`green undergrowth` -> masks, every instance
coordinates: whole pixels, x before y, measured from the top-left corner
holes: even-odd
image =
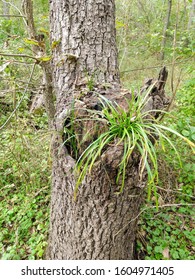
[[[194,246],[195,242],[195,235],[194,222],[192,217],[195,215],[194,206],[185,204],[187,202],[184,202],[183,205],[177,206],[172,206],[161,208],[157,212],[155,208],[148,208],[142,216],[140,224],[140,231],[138,235],[138,247],[137,249],[140,255],[145,259],[160,260],[164,259],[179,260],[194,260],[195,250]]]
[[[174,151],[170,148],[167,153],[163,153],[163,151],[159,150],[161,160],[160,167],[161,172],[158,188],[159,209],[157,210],[151,203],[144,207],[139,224],[139,228],[137,248],[141,258],[148,259],[162,259],[185,260],[195,259],[195,219],[194,221],[195,213],[195,156],[181,140],[172,136],[172,139],[177,147],[179,154],[181,154],[182,168],[180,168],[177,159],[174,155]],[[172,127],[193,141],[195,136],[195,121],[194,117],[195,113],[194,99],[195,87],[195,80],[192,78],[185,82],[178,92],[175,107],[170,117],[164,119],[164,124]]]
[[[24,118],[19,118],[12,122],[6,130],[1,131],[0,138],[1,147],[0,152],[0,242],[0,259],[7,259],[11,260],[20,259],[42,259],[44,254],[47,243],[48,222],[50,194],[50,172],[51,166],[49,154],[49,135],[42,129],[36,130],[34,126],[34,120],[28,120]],[[40,118],[36,125],[46,126],[46,119]]]
[[[0,255],[1,259],[15,260],[18,259],[42,259],[44,254],[47,243],[48,220],[49,200],[49,186],[40,189],[38,186],[31,189],[32,192],[26,191],[26,188],[31,188],[31,186],[24,185],[17,188],[14,183],[9,185],[5,185],[1,192],[0,222],[0,226],[1,230],[0,235]]]

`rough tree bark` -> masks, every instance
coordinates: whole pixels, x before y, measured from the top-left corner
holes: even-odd
[[[114,0],[79,0],[58,0],[60,1],[50,0],[51,43],[53,47],[53,80],[56,93],[56,113],[54,118],[53,153],[53,162],[51,208],[49,241],[47,253],[47,259],[134,259],[134,247],[137,223],[137,218],[144,195],[144,189],[147,179],[145,175],[140,181],[139,170],[139,157],[135,152],[128,164],[124,190],[122,194],[116,195],[119,187],[116,183],[116,176],[118,167],[123,151],[123,145],[108,146],[94,166],[90,174],[86,176],[77,193],[76,202],[73,198],[77,175],[74,171],[76,159],[71,147],[67,147],[64,142],[64,133],[63,128],[70,113],[70,109],[74,101],[77,107],[78,114],[87,108],[94,109],[98,108],[97,92],[104,94],[107,98],[116,100],[125,108],[124,94],[128,99],[130,93],[121,89],[118,69],[115,24],[115,7]],[[96,134],[93,130],[93,122],[84,121],[79,131],[79,137],[83,140],[86,135],[90,135],[90,140],[95,139]],[[162,103],[164,95],[164,83],[166,79],[166,72],[164,68],[163,76],[159,80],[153,93],[157,92]],[[158,107],[154,94],[151,105]],[[146,82],[146,89],[152,83],[151,79]],[[81,154],[84,148],[81,144]]]

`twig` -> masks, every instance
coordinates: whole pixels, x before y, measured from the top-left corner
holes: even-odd
[[[8,15],[10,14],[6,15],[0,14],[0,17],[8,17],[6,18],[11,17],[18,17],[25,18],[25,16],[21,15]]]
[[[1,193],[2,191],[2,190],[10,188],[15,187],[15,184],[10,184],[12,185],[6,185],[3,187],[1,187]]]
[[[137,219],[138,219],[138,218],[141,214],[149,209],[151,209],[158,208],[155,206],[150,206],[148,207],[147,207],[141,210],[137,216],[132,219],[122,228],[115,234],[113,238],[113,243],[115,240],[116,236],[128,226],[131,224],[129,223],[131,223]],[[177,204],[166,204],[159,206],[157,207],[159,208],[173,207],[188,206],[195,206],[195,204],[191,203],[188,204],[184,203],[181,203]]]
[[[30,58],[35,60],[38,61],[39,61],[37,58],[29,55],[23,54],[12,54],[0,53],[0,56],[17,57],[26,58]]]
[[[50,189],[48,188],[50,187],[46,186],[42,188],[33,195],[34,197],[38,196],[41,192],[47,189]]]
[[[20,80],[16,78],[15,81],[19,82],[17,83],[28,84],[28,82],[23,80]],[[13,79],[7,78],[2,78],[1,81],[5,81],[10,82],[8,81],[13,81]],[[29,83],[29,85],[33,85],[33,83]]]
[[[174,89],[174,77],[175,63],[176,59],[175,58],[175,54],[177,39],[178,20],[179,8],[179,3],[178,1],[177,12],[176,21],[174,33],[173,46],[173,56],[172,63],[171,80],[171,86],[172,96],[169,104],[167,108],[167,111],[169,111],[172,105],[176,95],[178,86],[179,86],[181,74],[181,70],[180,73],[179,78],[175,87]]]
[[[167,189],[157,186],[157,189],[161,190],[168,193],[170,192],[173,193],[181,194],[181,193],[178,189],[178,192],[177,190]],[[182,195],[195,199],[195,196],[190,195],[182,193],[183,194]]]
[[[25,96],[30,83],[35,69],[36,63],[34,63],[33,68],[31,72],[30,77],[27,84],[23,94],[22,97],[18,103],[16,107],[8,118],[5,122],[0,128],[0,130],[4,128],[13,116],[20,106]]]
[[[162,68],[163,65],[156,65],[158,66],[144,67],[146,68],[142,67],[144,68],[139,68],[131,69],[123,71],[120,71],[120,73],[126,73],[134,71],[138,71],[150,69]],[[187,58],[186,60],[178,62],[175,63],[175,65],[184,63],[187,59],[188,60]],[[169,63],[167,64],[165,65],[167,66],[172,66],[173,63]]]
[[[17,10],[22,17],[25,25],[27,26],[27,22],[26,22],[25,18],[21,12],[17,7],[18,6],[16,6],[11,3],[4,0],[1,1],[3,2],[10,5],[11,6]]]
[[[6,89],[8,90],[2,90],[1,92],[2,96],[1,94],[0,97],[4,96],[3,97],[8,93],[11,93],[15,91],[15,89],[9,90],[11,89]],[[20,91],[25,89],[22,87],[17,87],[17,91]]]
[[[34,62],[30,62],[15,60],[11,60],[11,63],[17,64],[21,64],[30,65],[34,64]]]
[[[11,59],[13,60],[5,60],[1,62],[7,61],[5,62],[9,61],[11,63],[18,64],[22,64],[31,65],[35,63],[33,62],[29,62],[23,61],[15,60]]]

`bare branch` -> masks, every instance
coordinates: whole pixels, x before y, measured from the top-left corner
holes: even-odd
[[[30,62],[15,60],[11,60],[10,62],[14,64],[21,64],[30,65],[34,64],[34,62]]]
[[[120,71],[120,73],[128,73],[134,71],[140,71],[150,69],[162,68],[163,65],[155,65],[157,66],[152,66],[140,68],[130,69],[124,71]],[[185,63],[185,61],[187,61],[190,59],[186,59],[184,60],[179,62],[175,62],[175,65]],[[166,66],[171,66],[174,64],[172,63],[167,63]],[[177,59],[178,58],[174,59],[177,60]]]
[[[23,13],[26,17],[27,21],[27,27],[28,33],[30,38],[35,38],[36,36],[36,30],[34,21],[33,12],[33,1],[31,0],[23,0],[22,3],[22,7]],[[32,46],[32,47],[36,53],[37,49],[38,50],[37,46]]]
[[[150,209],[156,209],[154,208],[158,209],[157,208],[156,206],[148,206],[150,207],[146,207],[141,210],[137,216],[136,216],[131,220],[122,228],[114,235],[113,240],[114,242],[115,240],[116,236],[134,221],[138,219],[141,215],[142,213]],[[193,203],[188,203],[190,204],[184,203],[180,203],[176,204],[165,204],[157,207],[159,208],[174,207],[189,206],[195,206],[195,204]]]
[[[29,58],[33,59],[37,61],[39,61],[37,58],[29,55],[23,54],[12,54],[0,53],[0,56],[14,57]]]
[[[0,14],[0,17],[8,17],[6,18],[11,17],[18,17],[25,18],[25,16],[21,15],[6,15]]]
[[[15,108],[11,114],[5,122],[0,128],[1,131],[7,124],[16,112],[20,106],[25,96],[27,91],[33,75],[35,69],[36,63],[34,63],[29,79],[23,94],[20,100]]]
[[[24,16],[23,18],[23,15],[21,11],[16,7],[18,6],[16,6],[11,3],[4,0],[2,0],[2,2],[8,4],[18,11],[21,16],[22,16],[25,26],[27,26],[27,22],[26,21]]]

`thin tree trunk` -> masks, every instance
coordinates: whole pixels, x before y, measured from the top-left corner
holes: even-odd
[[[167,39],[167,32],[169,25],[171,12],[172,4],[172,0],[168,0],[168,4],[166,17],[165,19],[164,28],[162,40],[161,45],[161,50],[160,59],[163,60],[164,60],[165,50],[164,52],[165,48]]]
[[[124,107],[126,102],[121,92],[117,59],[115,23],[115,0],[79,0],[60,1],[50,0],[51,43],[53,48],[53,80],[56,92],[56,112],[54,120],[55,132],[53,138],[53,161],[51,207],[49,241],[47,255],[47,259],[105,259],[134,259],[137,218],[144,195],[144,189],[147,179],[145,175],[140,180],[139,167],[140,157],[134,153],[127,166],[124,192],[118,196],[120,186],[116,184],[116,177],[118,168],[123,152],[123,145],[108,146],[95,164],[91,172],[86,175],[78,190],[76,200],[74,200],[75,183],[78,177],[75,171],[75,164],[78,157],[73,153],[72,147],[68,147],[64,141],[64,125],[69,120],[72,104],[78,104],[78,114],[82,114],[85,109],[97,109],[98,105],[97,92],[101,93],[110,98],[119,99]],[[84,120],[79,128],[78,136],[82,140],[77,142],[77,148],[81,154],[85,147],[88,142],[83,140],[87,137],[94,138],[96,133],[93,120]]]
[[[43,61],[39,64],[42,68],[43,72],[43,79],[42,86],[43,98],[40,96],[41,99],[43,99],[48,118],[49,128],[52,128],[53,124],[52,124],[55,112],[54,99],[53,91],[52,78],[52,71],[50,61]],[[26,18],[28,35],[30,38],[36,40],[40,45],[41,46],[34,45],[32,46],[32,50],[35,56],[38,57],[42,57],[46,56],[45,50],[46,49],[41,47],[44,43],[44,35],[42,34],[37,34],[34,22],[33,11],[33,1],[31,0],[23,0],[22,5],[23,12]]]
[[[3,3],[3,15],[5,15],[7,19],[10,19],[9,14],[10,16],[10,7],[8,3],[4,2]]]
[[[31,0],[23,0],[22,4],[22,8],[23,12],[26,17],[27,25],[27,29],[28,29],[27,31],[30,38],[35,39],[36,34],[36,30],[34,22],[33,11],[33,1]]]
[[[193,0],[190,13],[189,17],[188,26],[188,30],[190,30],[191,29],[194,24],[195,26],[195,0]]]

